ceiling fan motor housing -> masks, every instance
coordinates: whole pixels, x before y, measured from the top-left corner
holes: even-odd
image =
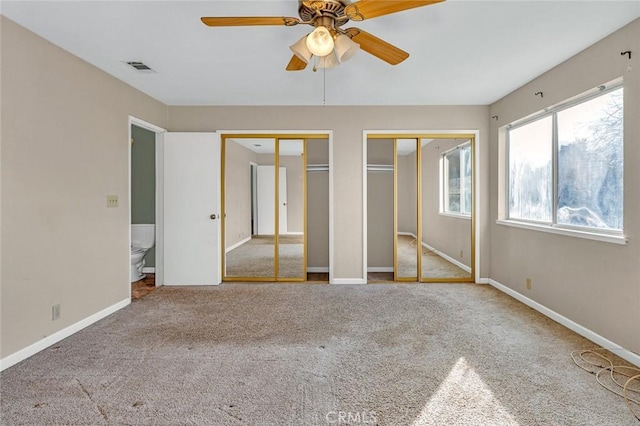
[[[299,15],[302,20],[307,22],[316,20],[319,17],[329,17],[335,20],[337,18],[343,15],[344,9],[350,4],[350,0],[299,0],[299,10],[298,8]]]

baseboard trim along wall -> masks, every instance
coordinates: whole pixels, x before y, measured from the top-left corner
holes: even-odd
[[[466,265],[454,258],[440,251],[426,243],[422,241],[422,246],[433,252],[444,259],[457,266],[469,273],[471,273],[471,267]],[[411,232],[397,232],[398,235],[402,235],[409,236],[417,240],[417,236]],[[369,270],[369,272],[375,272],[370,270]],[[386,271],[379,271],[382,272],[388,272]]]
[[[307,272],[310,273],[328,273],[329,271],[329,267],[307,267]]]
[[[583,326],[569,319],[537,302],[492,279],[489,279],[489,284],[512,297],[573,331],[615,354],[636,366],[640,366],[640,355],[628,350]]]
[[[251,240],[251,236],[248,237],[236,243],[229,247],[225,250],[225,253],[227,253],[236,248],[250,241]]]
[[[392,266],[388,266],[390,267],[367,267],[367,271],[370,272],[394,272],[394,267]]]
[[[422,245],[429,250],[433,252],[444,259],[454,264],[465,271],[469,273],[471,273],[471,268],[468,266],[442,252],[441,252],[433,247],[423,242]]]
[[[129,297],[92,315],[53,334],[44,338],[33,344],[0,360],[0,372],[24,360],[56,343],[70,336],[102,319],[127,306],[132,302]]]
[[[365,280],[361,278],[334,278],[331,284],[345,285],[360,284],[366,284],[366,280]]]
[[[142,272],[145,273],[155,273],[155,267],[143,267]]]

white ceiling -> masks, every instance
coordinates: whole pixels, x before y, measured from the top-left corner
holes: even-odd
[[[584,1],[455,0],[385,16],[353,24],[409,52],[409,59],[394,67],[362,51],[340,67],[315,73],[309,68],[299,72],[286,72],[285,68],[291,56],[289,46],[310,30],[309,26],[210,28],[200,22],[200,16],[297,16],[297,0],[171,1],[57,1],[3,0],[1,4],[1,13],[54,43],[164,103],[173,105],[485,105],[493,102],[640,16],[640,0],[614,1]],[[155,69],[157,73],[138,73],[123,62],[140,60]]]

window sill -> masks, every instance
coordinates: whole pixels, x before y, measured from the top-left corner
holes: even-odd
[[[444,212],[439,212],[439,215],[449,217],[458,219],[471,220],[471,215],[461,214],[452,213]]]
[[[570,229],[530,223],[521,222],[510,220],[497,220],[495,224],[531,230],[539,231],[572,237],[581,238],[616,244],[622,245],[626,245],[627,241],[626,237],[623,235],[617,235],[607,234]]]

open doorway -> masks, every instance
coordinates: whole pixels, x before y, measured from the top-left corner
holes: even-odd
[[[162,222],[161,211],[158,207],[161,202],[162,194],[161,162],[162,136],[163,129],[134,117],[129,117],[129,186],[128,190],[129,208],[130,257],[129,268],[129,282],[131,298],[135,300],[149,293],[162,284],[162,280],[157,273],[162,266],[161,250],[158,249],[158,243],[162,244],[162,233],[161,226]]]

